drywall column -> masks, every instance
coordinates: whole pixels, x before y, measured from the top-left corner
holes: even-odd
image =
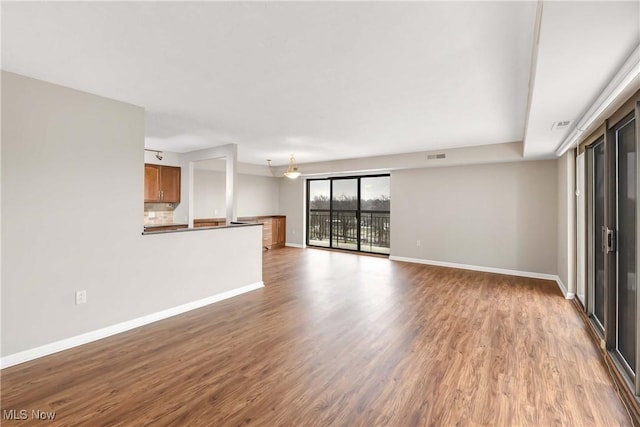
[[[226,220],[227,224],[237,220],[237,145],[233,144],[228,148],[232,155],[227,155],[226,160]]]
[[[226,161],[226,222],[236,221],[237,217],[237,144],[227,144],[225,145],[186,153],[182,155],[183,164],[188,165],[188,182],[189,227],[193,227],[194,214],[194,205],[193,201],[194,187],[193,181],[194,177],[194,162],[199,161],[217,158],[224,158]]]
[[[575,195],[575,163],[573,150],[570,150],[557,160],[558,164],[557,170],[558,204],[557,263],[558,275],[566,291],[566,298],[572,298],[576,292],[575,272],[576,268],[575,233],[576,216],[575,211],[576,200]]]
[[[586,290],[586,195],[587,197],[585,173],[586,163],[586,153],[584,152],[576,157],[576,195],[577,199],[576,234],[576,289],[575,294],[583,304],[585,304]]]

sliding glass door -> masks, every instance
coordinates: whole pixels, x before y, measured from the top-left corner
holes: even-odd
[[[371,177],[361,178],[360,213],[361,232],[360,237],[360,250],[368,252],[389,253],[390,243],[390,176],[379,176],[377,177]]]
[[[354,250],[358,250],[359,234],[358,220],[359,206],[358,200],[359,196],[358,179],[350,178],[331,179],[331,189],[332,193],[331,202],[331,243],[330,247],[334,248]]]
[[[636,157],[637,152],[635,118],[632,117],[614,128],[616,155],[616,212],[617,248],[616,255],[616,350],[621,360],[631,375],[635,375],[636,363],[636,341],[637,335],[636,310],[637,293],[636,284]]]
[[[605,227],[605,164],[604,137],[590,147],[588,160],[590,168],[589,196],[590,214],[589,220],[590,230],[589,261],[590,259],[589,283],[591,299],[591,315],[600,331],[604,332],[605,317],[604,313],[605,307],[605,253],[603,249],[603,231]]]
[[[309,180],[307,191],[308,200],[307,205],[307,245],[329,247],[330,245],[330,211],[330,186],[331,182],[328,180]]]
[[[308,180],[307,189],[307,245],[374,253],[388,254],[390,246],[390,175],[379,176],[353,177],[342,177]]]
[[[638,309],[637,273],[639,264],[637,247],[638,239],[638,156],[638,145],[636,111],[607,127],[603,136],[587,147],[587,187],[588,191],[587,210],[587,278],[587,311],[611,355],[616,360],[620,370],[634,383],[635,393],[640,392],[640,382],[636,375],[639,353],[638,325],[640,321]]]

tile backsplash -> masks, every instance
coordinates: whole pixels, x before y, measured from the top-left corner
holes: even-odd
[[[175,206],[169,203],[144,203],[144,225],[147,226],[151,225],[155,225],[174,224],[174,212]]]

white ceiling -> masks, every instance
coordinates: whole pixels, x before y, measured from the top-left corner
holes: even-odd
[[[574,126],[593,103],[618,70],[640,42],[640,1],[628,2],[545,2],[543,6],[535,80],[524,148],[524,153],[527,158],[548,157],[572,130],[572,126],[562,130],[552,130],[552,124],[557,121],[572,120]]]
[[[522,141],[526,132],[525,153],[531,157],[550,157],[564,137],[564,132],[549,132],[553,120],[579,119],[640,40],[638,2],[544,3],[537,61],[532,65],[537,3],[523,2],[122,2],[115,3],[75,2],[2,3],[2,69],[146,107],[147,115],[146,148],[183,152],[234,142],[238,144],[239,161],[260,164],[270,157],[275,165],[286,164],[289,154],[294,152],[299,163]],[[536,71],[527,126],[530,76]]]

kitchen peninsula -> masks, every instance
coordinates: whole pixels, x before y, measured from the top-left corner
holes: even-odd
[[[286,240],[286,216],[282,215],[270,215],[264,216],[239,217],[238,222],[250,224],[263,224],[263,247],[270,249],[284,247]],[[225,226],[227,221],[223,218],[203,218],[194,220],[194,228],[209,227]]]

